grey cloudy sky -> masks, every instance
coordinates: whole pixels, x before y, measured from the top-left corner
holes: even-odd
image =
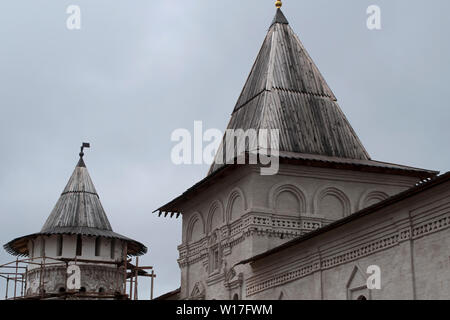
[[[56,202],[76,163],[81,141],[90,141],[93,147],[86,152],[86,163],[114,230],[143,242],[149,247],[149,253],[142,259],[145,264],[154,265],[158,276],[155,285],[155,295],[177,288],[180,277],[177,262],[177,246],[180,242],[181,220],[158,218],[151,211],[179,194],[206,175],[207,166],[175,166],[170,162],[171,132],[179,127],[192,130],[194,120],[202,120],[206,128],[225,129],[232,110],[275,13],[274,0],[211,1],[207,0],[126,1],[86,0],[0,1],[0,243],[4,244],[15,237],[39,231]],[[340,0],[284,0],[283,11],[337,97],[343,110],[373,159],[446,171],[450,170],[450,153],[448,146],[450,115],[448,97],[450,43],[448,39],[450,2],[446,0]],[[366,8],[372,4],[380,5],[382,12],[382,31],[369,31],[366,27]],[[69,31],[66,27],[66,7],[72,4],[80,5],[82,17],[81,30]],[[0,263],[12,260],[2,249]]]

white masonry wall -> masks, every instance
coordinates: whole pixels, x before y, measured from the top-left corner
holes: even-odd
[[[123,272],[117,265],[108,263],[101,263],[102,261],[107,262],[118,262],[123,261],[123,251],[126,243],[120,240],[114,240],[108,238],[100,238],[100,250],[99,255],[95,255],[95,237],[82,236],[82,251],[80,256],[76,256],[76,251],[77,235],[63,235],[62,248],[62,254],[58,256],[58,235],[52,235],[50,236],[40,236],[29,242],[29,247],[30,257],[35,264],[29,264],[27,279],[27,295],[39,294],[43,281],[45,293],[57,293],[66,288],[67,267],[64,262],[60,262],[56,259],[76,259],[96,261],[92,263],[71,261],[69,264],[76,264],[80,266],[81,270],[81,286],[88,292],[93,292],[97,293],[100,291],[106,294],[114,294],[122,291],[123,277]],[[114,241],[114,257],[111,257],[111,247]],[[41,276],[40,263],[44,263],[44,269]]]
[[[419,179],[410,177],[343,170],[287,165],[281,165],[279,174],[272,176],[261,176],[257,166],[247,166],[239,168],[229,175],[219,180],[185,203],[183,209],[183,243],[179,246],[181,275],[181,298],[231,299],[236,293],[239,298],[245,297],[243,285],[244,271],[235,275],[231,267],[239,261],[270,249],[298,236],[316,229],[413,186]],[[215,269],[214,252],[219,247],[219,268]]]
[[[378,212],[351,222],[333,230],[249,265],[238,267],[245,271],[245,295],[247,299],[357,299],[363,297],[367,299],[450,299],[450,182],[431,189]],[[366,269],[370,266],[379,266],[381,273],[381,288],[370,290],[367,286],[368,273]]]
[[[29,244],[29,251],[33,255],[29,257],[35,258],[35,262],[40,262],[40,257],[44,256],[47,258],[60,258],[93,260],[106,261],[110,262],[123,260],[123,242],[119,240],[115,240],[114,251],[114,258],[111,258],[111,247],[113,240],[109,238],[101,238],[100,256],[95,256],[95,237],[86,236],[82,236],[82,256],[76,256],[76,251],[77,235],[62,235],[63,239],[62,253],[61,257],[57,255],[57,249],[58,235],[52,235],[50,236],[40,236],[31,242]],[[43,244],[45,244],[45,248],[43,252],[42,249]],[[34,251],[32,247],[34,243]]]

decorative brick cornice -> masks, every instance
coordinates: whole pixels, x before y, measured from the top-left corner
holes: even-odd
[[[307,276],[315,272],[330,269],[335,267],[373,254],[393,247],[398,245],[404,241],[413,240],[429,234],[443,230],[450,227],[450,207],[446,208],[438,208],[446,211],[442,216],[430,218],[411,228],[404,227],[388,234],[384,234],[374,239],[369,239],[355,248],[350,249],[342,253],[324,252],[320,252],[321,259],[318,261],[312,261],[310,256],[303,257],[295,262],[290,261],[288,263],[272,266],[272,270],[265,270],[264,276],[255,275],[247,280],[246,287],[246,293],[247,297],[251,296],[266,290]],[[427,214],[432,217],[432,211]],[[289,265],[295,265],[290,268]],[[421,216],[422,220],[425,217]]]
[[[220,242],[223,249],[223,254],[228,256],[231,252],[233,247],[237,246],[249,237],[254,236],[277,237],[277,238],[292,239],[301,235],[319,228],[327,224],[332,221],[316,217],[293,217],[263,213],[249,212],[230,224],[220,228],[220,232],[221,238]],[[182,267],[193,264],[208,258],[208,251],[209,235],[196,242],[178,246],[179,254],[178,265]]]

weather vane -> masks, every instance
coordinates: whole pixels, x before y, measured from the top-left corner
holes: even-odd
[[[276,8],[280,9],[282,6],[282,1],[278,0],[277,0],[275,4]]]
[[[81,148],[81,150],[79,154],[79,155],[81,159],[84,155],[84,151],[83,153],[84,148],[90,148],[90,143],[83,142]]]

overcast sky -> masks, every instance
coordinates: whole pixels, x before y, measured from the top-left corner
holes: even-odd
[[[275,13],[274,0],[213,1],[209,0],[121,1],[94,0],[46,0],[34,1],[11,0],[0,2],[0,240],[2,245],[16,237],[39,231],[56,202],[76,164],[81,141],[89,141],[93,147],[86,151],[85,161],[114,230],[144,243],[150,248],[141,262],[154,266],[157,274],[155,296],[180,287],[177,246],[181,241],[181,219],[157,218],[152,212],[207,175],[207,165],[176,166],[170,161],[171,132],[178,128],[193,129],[194,120],[202,120],[205,128],[225,129],[237,99]],[[373,159],[445,171],[450,170],[450,152],[448,147],[450,115],[448,93],[450,66],[449,20],[450,4],[448,0],[400,0],[390,1],[340,0],[284,0],[283,11],[337,97],[344,112]],[[369,31],[366,26],[366,9],[372,3],[381,7],[382,31]],[[81,30],[68,30],[66,9],[71,3],[81,7]],[[0,263],[14,259],[1,249]]]

